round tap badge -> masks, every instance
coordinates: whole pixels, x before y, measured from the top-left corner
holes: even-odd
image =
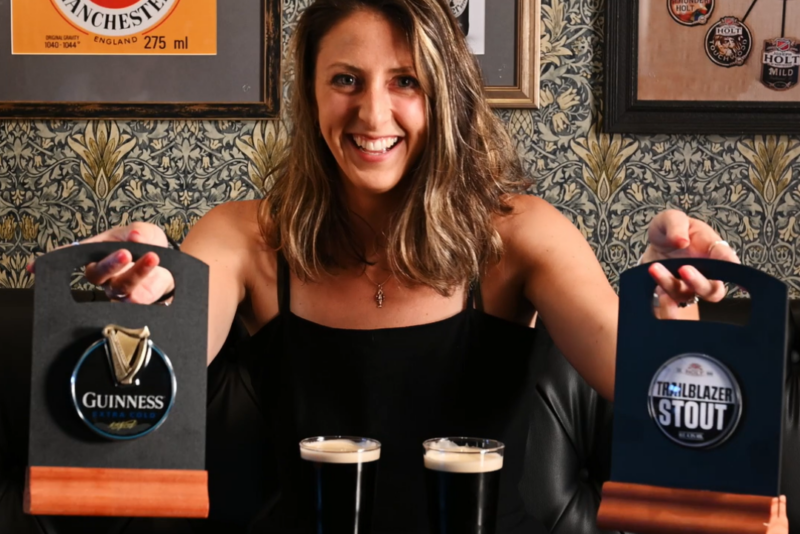
[[[762,71],[761,80],[764,85],[773,90],[786,90],[798,84],[798,72],[800,68],[800,47],[797,42],[791,39],[781,37],[764,41],[764,51],[762,57]]]
[[[77,29],[94,34],[112,37],[122,37],[143,32],[156,26],[170,14],[179,0],[51,0],[64,17]]]
[[[79,416],[89,428],[98,434],[111,439],[124,440],[141,437],[155,430],[164,422],[174,402],[177,385],[170,359],[149,338],[149,328],[131,329],[110,325],[103,329],[103,339],[90,346],[79,360],[71,376],[71,391],[73,403]]]
[[[693,448],[710,448],[722,443],[732,435],[738,424],[742,411],[742,397],[740,388],[733,374],[718,360],[704,354],[688,353],[670,359],[658,369],[650,385],[648,409],[651,416],[661,431],[672,441],[683,446]]]
[[[450,0],[449,3],[450,8],[453,14],[456,18],[462,15],[467,7],[470,0]]]
[[[667,0],[668,11],[674,20],[679,23],[686,26],[692,26],[705,24],[708,20],[714,8],[715,0]]]
[[[752,42],[751,33],[748,27],[736,17],[724,17],[710,27],[706,35],[705,50],[710,60],[717,65],[725,67],[743,66],[752,50]]]

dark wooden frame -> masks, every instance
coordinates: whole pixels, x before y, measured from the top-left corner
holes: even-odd
[[[264,20],[264,38],[262,56],[262,71],[263,81],[259,103],[113,103],[71,102],[0,102],[0,119],[136,119],[147,118],[170,119],[278,119],[280,114],[281,76],[281,0],[261,0]]]
[[[655,134],[660,133],[681,134],[800,134],[800,103],[775,102],[671,101],[640,101],[637,96],[638,72],[639,0],[608,0],[607,5],[606,32],[605,96],[604,131],[611,133]]]

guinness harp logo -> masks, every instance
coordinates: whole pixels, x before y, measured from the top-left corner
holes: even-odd
[[[81,357],[72,374],[71,383],[72,400],[80,418],[96,433],[112,439],[134,439],[153,431],[164,422],[173,404],[177,386],[171,363],[166,355],[151,341],[149,328],[132,329],[110,324],[103,329],[103,339],[93,344]]]

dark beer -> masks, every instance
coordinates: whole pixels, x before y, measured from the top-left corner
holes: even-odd
[[[429,518],[432,532],[436,534],[491,534],[495,533],[499,484],[503,462],[503,444],[497,441],[468,438],[449,438],[426,441],[424,445]]]
[[[300,444],[302,467],[301,475],[306,492],[307,505],[311,510],[313,530],[316,534],[337,534],[341,533],[370,534],[380,447],[380,443],[371,439],[342,437],[320,437],[303,440]]]
[[[469,29],[469,0],[450,0],[449,4],[452,12],[465,36],[468,35]]]

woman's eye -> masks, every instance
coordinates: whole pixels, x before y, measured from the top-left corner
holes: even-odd
[[[350,86],[355,85],[357,79],[353,76],[348,74],[340,74],[333,77],[333,81],[335,85],[344,86]]]
[[[399,87],[404,88],[415,88],[419,87],[419,83],[414,77],[410,76],[401,76],[397,82]]]

